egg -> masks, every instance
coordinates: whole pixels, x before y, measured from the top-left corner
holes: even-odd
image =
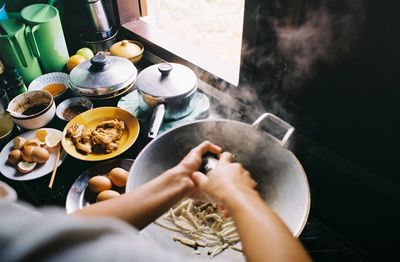
[[[23,147],[27,140],[25,138],[17,136],[18,137],[15,137],[13,141],[13,145],[14,149],[21,149]]]
[[[98,175],[91,178],[88,182],[88,186],[91,191],[95,193],[98,193],[102,191],[108,190],[112,188],[112,183],[110,179],[104,176],[102,176]]]
[[[18,171],[23,174],[26,174],[32,171],[36,167],[37,163],[35,162],[30,163],[28,162],[22,161],[18,163],[17,168]]]
[[[33,162],[32,155],[33,150],[38,146],[24,146],[23,150],[22,151],[22,157],[24,161],[29,162]]]
[[[101,192],[97,195],[96,202],[98,202],[114,198],[120,196],[120,193],[116,192],[118,191],[110,190],[106,190]]]
[[[30,146],[40,146],[40,141],[36,138],[32,139],[30,139],[25,142],[23,146],[24,148]]]
[[[38,163],[41,164],[45,163],[49,158],[49,153],[45,148],[39,147],[34,147],[34,148],[31,155],[33,161]]]
[[[129,173],[125,169],[117,167],[118,168],[114,168],[108,173],[108,177],[115,186],[121,187],[125,187],[128,177]]]
[[[13,150],[9,153],[8,158],[8,162],[11,164],[17,164],[21,158],[22,156],[22,151],[18,149],[14,149],[16,150]]]

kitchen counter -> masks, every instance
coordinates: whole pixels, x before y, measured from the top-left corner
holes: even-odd
[[[300,160],[304,167],[309,178],[312,195],[312,201],[310,217],[304,230],[300,237],[301,240],[315,261],[370,261],[372,258],[337,233],[337,230],[332,229],[323,223],[320,219],[326,217],[323,212],[325,203],[333,202],[322,198],[320,198],[321,190],[316,184],[322,177],[317,175],[322,169],[326,176],[328,174],[325,160],[316,158],[318,147],[304,137],[299,134],[295,134],[292,140],[291,147]],[[12,186],[18,193],[19,199],[30,203],[38,207],[45,206],[57,206],[64,207],[67,194],[71,186],[79,175],[91,167],[97,164],[97,162],[84,162],[68,156],[58,169],[54,184],[52,190],[47,187],[51,175],[45,176],[35,180],[19,182],[10,180],[2,176],[0,178]],[[251,114],[247,114],[231,108],[227,109],[227,97],[221,97],[225,94],[219,93],[203,83],[198,87],[211,98],[212,107],[209,113],[209,118],[216,118],[225,117],[239,120],[249,122],[253,121]],[[149,141],[146,130],[141,129],[138,139],[132,147],[116,158],[127,158],[134,159]],[[56,118],[47,126],[62,130],[65,124]],[[108,102],[108,105],[117,105],[117,100]],[[325,156],[332,156],[328,152]],[[230,112],[229,117],[225,112]],[[225,107],[225,111],[220,109]],[[335,208],[334,203],[331,207]]]

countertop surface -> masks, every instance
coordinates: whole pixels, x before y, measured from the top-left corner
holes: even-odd
[[[0,179],[12,186],[17,192],[20,199],[38,207],[47,206],[59,206],[64,208],[67,194],[74,181],[86,170],[98,164],[98,162],[84,162],[68,156],[58,169],[54,184],[52,189],[48,188],[48,184],[50,179],[50,174],[34,180],[26,181],[12,181],[0,175]],[[311,212],[307,223],[300,237],[301,240],[315,261],[370,261],[372,259],[314,216],[314,202],[320,205],[319,201],[312,199]],[[134,159],[150,140],[147,136],[147,130],[141,127],[141,131],[137,140],[133,146],[122,154],[117,157],[117,159]],[[308,166],[313,166],[315,160],[311,160],[310,152],[306,150],[302,150],[302,144],[305,140],[299,136],[293,139],[293,151],[299,157],[307,172]],[[47,126],[61,130],[65,127],[65,123],[56,118]],[[223,117],[212,107],[207,117],[214,118]],[[116,106],[119,99],[115,99],[107,102],[108,106],[112,105]],[[310,181],[312,193],[313,192],[313,181]],[[102,104],[98,104],[94,106],[102,106]],[[21,131],[17,130],[15,135]],[[216,102],[211,99],[212,103]]]

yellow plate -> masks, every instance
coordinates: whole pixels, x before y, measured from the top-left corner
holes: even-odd
[[[67,123],[63,131],[62,146],[68,154],[78,159],[89,161],[98,161],[112,158],[124,152],[132,146],[138,137],[140,129],[138,120],[130,113],[122,109],[115,107],[100,107],[85,112],[77,116]],[[101,122],[105,120],[112,120],[116,119],[124,121],[126,127],[124,133],[118,143],[119,146],[117,150],[107,154],[83,154],[77,151],[74,145],[70,139],[66,137],[67,129],[74,124],[83,124],[85,127],[94,129]]]

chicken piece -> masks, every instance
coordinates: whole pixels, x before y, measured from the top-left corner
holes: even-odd
[[[114,151],[118,149],[118,144],[113,142],[112,143],[106,144],[105,147],[106,152],[109,153]]]
[[[81,151],[87,154],[93,153],[92,152],[92,147],[90,143],[81,143],[79,142],[75,144],[76,148]]]
[[[123,121],[119,121],[118,119],[113,119],[115,120],[109,120],[103,121],[99,124],[97,125],[96,129],[101,128],[114,128],[118,130],[118,131],[121,130],[121,131],[125,129],[125,126]]]
[[[79,140],[80,136],[81,136],[84,129],[84,126],[80,124],[74,124],[68,128],[67,131],[67,136],[72,138],[74,140]]]
[[[97,130],[96,130],[92,132],[92,137],[91,139],[93,144],[108,144],[112,142],[112,137],[108,136],[104,133]]]
[[[81,135],[80,140],[83,143],[90,143],[91,138],[93,130],[89,128],[84,128]]]
[[[119,133],[118,130],[114,128],[109,128],[111,129],[99,129],[98,131],[104,134],[109,137],[110,137],[110,138],[113,142],[120,139],[121,137],[120,131]]]

